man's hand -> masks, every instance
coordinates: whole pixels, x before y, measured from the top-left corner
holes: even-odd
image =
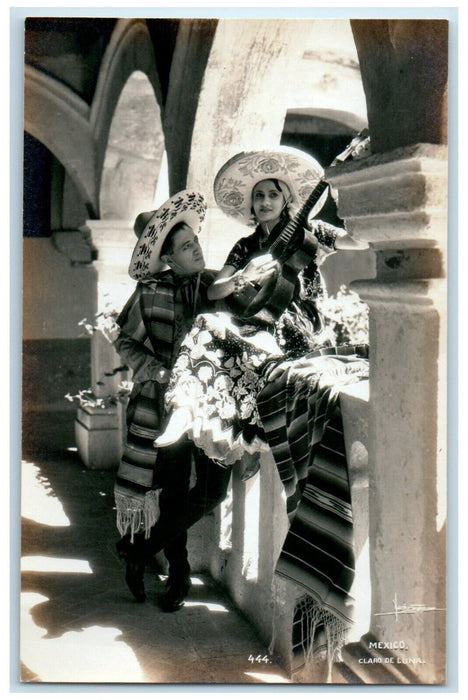
[[[326,386],[351,383],[355,381],[357,376],[364,378],[368,375],[368,360],[357,361],[357,356],[318,356],[314,357],[306,357],[280,363],[267,370],[265,377],[270,383],[280,376],[282,372],[287,371],[289,381],[315,378],[319,379],[319,386]]]

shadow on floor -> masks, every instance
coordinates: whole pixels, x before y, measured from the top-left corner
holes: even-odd
[[[176,613],[163,613],[156,603],[164,584],[154,569],[146,573],[147,602],[141,606],[134,601],[124,582],[124,566],[115,553],[116,531],[113,498],[114,472],[86,470],[74,449],[73,413],[26,414],[24,422],[22,483],[21,672],[21,682],[64,683],[180,683],[201,684],[289,683],[282,670],[265,656],[267,652],[255,631],[236,609],[227,595],[206,573],[194,574],[186,606]],[[251,660],[262,656],[261,665]]]

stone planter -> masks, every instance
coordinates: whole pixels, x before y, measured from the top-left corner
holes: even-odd
[[[75,436],[78,452],[82,461],[88,469],[114,470],[118,468],[122,451],[122,405],[119,404],[108,408],[94,407],[79,407],[75,421]]]

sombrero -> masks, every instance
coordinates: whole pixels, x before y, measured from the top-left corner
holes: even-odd
[[[160,258],[161,247],[170,230],[178,223],[185,222],[197,235],[206,214],[206,203],[204,198],[200,193],[189,190],[184,190],[177,193],[156,210],[141,213],[137,216],[134,226],[134,230],[139,239],[133,252],[129,267],[129,275],[133,278],[139,280],[161,271],[167,266]]]
[[[323,176],[323,168],[313,157],[295,148],[280,146],[274,149],[239,153],[226,162],[220,169],[214,181],[214,195],[217,204],[225,214],[247,225],[252,222],[252,189],[259,182],[266,179],[277,179],[286,183],[292,195],[292,205],[298,208],[304,203]],[[309,216],[316,216],[324,204],[327,197],[326,189]]]

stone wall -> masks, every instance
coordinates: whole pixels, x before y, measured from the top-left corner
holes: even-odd
[[[324,677],[316,678],[316,670],[304,667],[304,658],[293,654],[292,633],[295,602],[305,595],[301,588],[274,575],[274,569],[288,529],[284,491],[271,452],[262,456],[260,472],[245,483],[240,480],[241,469],[237,466],[233,469],[232,486],[227,499],[215,513],[190,530],[189,545],[190,560],[202,568],[208,568],[215,579],[225,586],[238,606],[257,629],[268,651],[276,657],[296,682],[323,682]],[[370,591],[368,549],[368,475],[367,452],[368,404],[368,381],[362,381],[345,389],[341,398],[355,523],[356,558],[357,562],[355,582],[352,593],[356,600],[356,621],[350,633],[350,641],[357,641],[368,628],[370,609]]]
[[[370,386],[368,451],[369,455],[369,504],[372,611],[370,629],[347,653],[348,666],[367,683],[395,682],[404,683],[443,683],[445,678],[445,601],[446,475],[447,466],[446,435],[446,353],[447,295],[445,275],[447,236],[447,155],[445,146],[420,144],[383,154],[377,154],[328,174],[340,193],[340,213],[355,236],[371,242],[376,255],[376,275],[374,280],[351,285],[370,307]],[[377,651],[396,639],[404,645],[387,654]],[[362,664],[366,658],[380,658],[380,663]]]

